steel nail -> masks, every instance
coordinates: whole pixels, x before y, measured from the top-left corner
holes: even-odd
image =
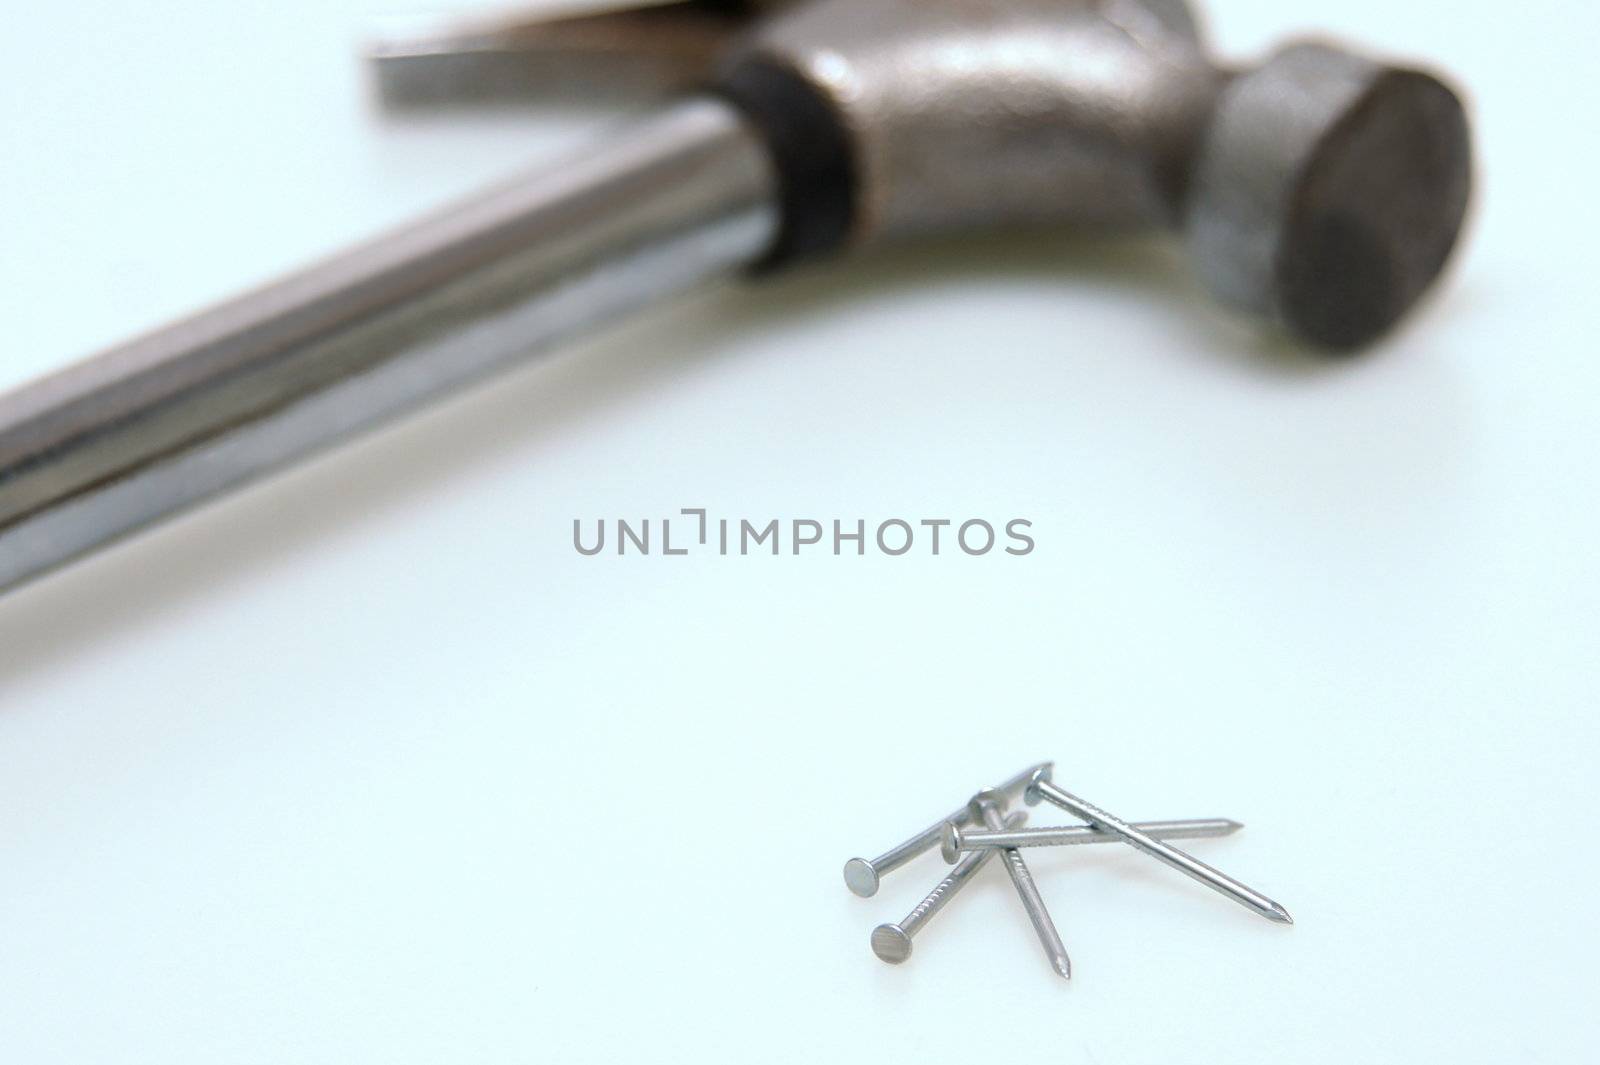
[[[845,863],[843,874],[845,882],[850,891],[860,897],[870,897],[877,892],[882,876],[939,845],[945,823],[967,824],[972,816],[969,803],[911,838],[873,859],[853,858]],[[1048,772],[1054,763],[1046,762],[1031,766],[994,789],[1008,800],[1019,797],[1032,778],[1041,770]]]
[[[871,948],[878,958],[891,964],[901,964],[911,955],[913,937],[997,853],[993,848],[971,854],[959,861],[955,866],[902,921],[896,924],[880,924],[871,934]],[[1022,811],[1016,811],[1007,816],[1005,824],[1009,828],[1020,826],[1028,815]]]
[[[1054,970],[1064,978],[1070,979],[1071,973],[1070,959],[1020,852],[1015,848],[1001,848],[1000,852],[1017,893]],[[994,789],[985,789],[971,800],[973,819],[982,821],[990,830],[1001,831],[1007,827],[1002,812],[1002,799]]]
[[[1031,806],[1044,799],[1104,831],[1114,834],[1130,845],[1150,855],[1272,921],[1292,925],[1293,919],[1281,905],[1182,851],[1158,840],[1151,835],[1055,785],[1049,769],[1042,768],[1035,772],[1025,791],[1025,801]]]
[[[1011,829],[998,832],[968,829],[953,822],[946,822],[941,835],[941,852],[947,863],[956,863],[963,853],[1003,847],[1019,848],[1110,843],[1123,842],[1118,836],[1091,826],[1042,827]],[[1185,839],[1218,838],[1230,835],[1244,827],[1238,822],[1226,819],[1191,819],[1138,822],[1132,826],[1157,839]]]

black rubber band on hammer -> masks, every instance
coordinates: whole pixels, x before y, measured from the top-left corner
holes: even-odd
[[[855,220],[856,166],[852,145],[840,118],[824,97],[798,73],[758,54],[740,59],[721,74],[712,89],[740,109],[762,135],[772,153],[777,175],[781,215],[780,231],[770,252],[754,269],[765,272],[836,251],[846,243]]]

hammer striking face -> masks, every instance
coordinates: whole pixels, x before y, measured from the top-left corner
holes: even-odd
[[[390,100],[539,85],[540,66],[681,90],[682,99],[563,169],[526,176],[264,288],[91,358],[0,398],[0,590],[511,364],[548,342],[717,278],[933,234],[1013,228],[1173,229],[1189,246],[1198,274],[1217,296],[1315,348],[1357,349],[1393,327],[1432,284],[1452,251],[1468,203],[1472,150],[1461,101],[1434,75],[1379,63],[1325,43],[1295,43],[1248,70],[1212,63],[1182,0],[807,0],[758,4],[686,0],[658,7],[565,19],[482,23],[438,36],[386,42],[373,59]]]

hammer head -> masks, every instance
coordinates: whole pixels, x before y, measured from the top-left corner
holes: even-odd
[[[1311,345],[1338,350],[1363,346],[1395,325],[1429,287],[1449,259],[1467,210],[1471,171],[1470,133],[1461,100],[1441,81],[1425,72],[1383,65],[1326,44],[1306,43],[1285,48],[1256,69],[1239,75],[1223,90],[1196,160],[1186,210],[1187,238],[1202,280],[1223,300],[1278,322]]]
[[[808,253],[954,231],[1001,228],[1174,229],[1184,234],[1202,279],[1214,293],[1316,347],[1345,350],[1367,344],[1399,321],[1442,271],[1466,213],[1471,171],[1470,136],[1460,99],[1434,75],[1374,61],[1327,43],[1285,47],[1254,69],[1238,73],[1210,61],[1183,0],[804,0],[764,18],[724,66],[724,88],[770,134],[785,187],[785,245]]]

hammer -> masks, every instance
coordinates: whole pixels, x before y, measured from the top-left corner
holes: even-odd
[[[385,99],[398,106],[444,96],[546,91],[553,85],[663,89],[669,97],[646,119],[558,169],[516,178],[467,201],[0,397],[0,590],[10,588],[132,532],[520,361],[537,348],[727,275],[770,276],[802,263],[927,237],[993,230],[1170,230],[1188,245],[1200,279],[1218,298],[1312,348],[1338,352],[1365,346],[1400,322],[1445,267],[1468,209],[1472,167],[1469,127],[1460,98],[1433,73],[1380,62],[1323,41],[1291,43],[1251,68],[1228,67],[1210,59],[1185,0],[682,0],[662,5],[577,16],[490,20],[381,43],[371,56]]]

